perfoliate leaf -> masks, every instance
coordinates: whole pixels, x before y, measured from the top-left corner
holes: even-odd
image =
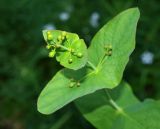
[[[139,12],[137,8],[133,8],[125,11],[120,14],[113,19],[107,24],[98,32],[93,40],[89,49],[89,61],[97,67],[93,69],[88,65],[87,65],[81,69],[77,70],[77,71],[65,69],[57,73],[44,89],[40,95],[38,101],[38,109],[41,113],[48,114],[54,112],[65,105],[74,100],[84,95],[94,92],[99,89],[106,88],[112,88],[116,87],[119,83],[122,77],[124,69],[128,60],[129,56],[133,50],[135,43],[135,32],[137,24],[139,17]],[[108,43],[104,45],[104,41],[109,41],[111,35],[113,39],[114,37],[113,41]],[[123,34],[128,36],[119,36],[119,33]],[[126,33],[124,30],[127,30],[127,35]],[[103,54],[106,52],[106,55]],[[119,40],[119,42],[116,41]],[[95,56],[95,61],[94,59]]]
[[[123,72],[131,54],[135,47],[135,39],[137,22],[139,18],[139,12],[138,8],[133,8],[125,11],[121,13],[106,24],[94,37],[88,50],[89,57],[89,61],[93,63],[97,67],[100,72],[104,77],[109,84],[114,86],[118,85],[121,80],[123,73]],[[106,47],[111,48],[111,51],[106,50]],[[110,52],[111,55],[107,55],[108,53],[106,52]]]
[[[76,104],[78,108],[87,120],[97,128],[100,129],[159,129],[160,127],[159,121],[160,117],[160,101],[156,101],[147,99],[143,102],[138,101],[136,97],[133,94],[130,87],[126,84],[122,82],[121,86],[114,89],[110,92],[117,105],[123,110],[119,111],[117,110],[109,103],[109,99],[104,90],[99,91],[95,93],[91,94],[77,100]]]
[[[56,47],[56,57],[57,61],[59,61],[61,65],[67,68],[75,70],[79,69],[85,66],[87,61],[87,49],[84,40],[80,39],[79,38],[77,34],[67,32],[58,30],[44,30],[43,32],[44,38],[48,45],[49,45],[53,46],[54,50]],[[50,37],[52,39],[47,39]],[[81,56],[77,55],[80,54],[81,54]]]

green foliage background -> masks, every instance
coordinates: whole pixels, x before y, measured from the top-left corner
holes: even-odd
[[[37,110],[36,104],[38,95],[45,85],[51,78],[61,67],[55,60],[47,58],[48,53],[46,49],[42,34],[42,30],[46,24],[53,24],[58,29],[78,33],[82,39],[83,37],[87,43],[89,43],[94,34],[111,18],[120,12],[131,7],[138,6],[141,12],[141,16],[137,32],[137,43],[136,48],[125,71],[124,78],[126,80],[133,86],[134,92],[141,100],[147,97],[151,97],[156,99],[160,99],[160,49],[159,36],[160,32],[160,0],[147,0],[149,1],[141,0],[138,1],[134,0],[82,0],[78,1],[72,0],[36,0],[32,1],[26,0],[16,1],[10,0],[1,0],[0,3],[0,78],[0,128],[5,129],[81,129],[94,129],[81,115],[73,103],[66,106],[57,112],[49,116],[42,115]],[[142,63],[140,56],[145,51],[151,51],[154,55],[154,60],[152,64],[148,65]],[[91,15],[95,12],[99,14],[98,25],[97,27],[93,27],[90,23]],[[69,19],[65,21],[61,20],[60,15],[64,12],[69,13]],[[126,32],[127,34],[127,27]]]

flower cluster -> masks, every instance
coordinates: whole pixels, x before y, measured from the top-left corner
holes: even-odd
[[[71,88],[76,87],[80,87],[80,82],[72,78],[71,80],[70,78],[70,82],[69,87]]]
[[[82,58],[83,56],[84,55],[80,52],[76,52],[71,46],[69,48],[67,45],[67,48],[64,44],[65,41],[69,43],[68,41],[69,37],[70,36],[66,33],[68,32],[62,31],[62,33],[57,37],[56,41],[53,37],[53,33],[52,35],[51,31],[47,31],[47,42],[48,40],[46,48],[50,50],[49,54],[49,58],[50,56],[51,58],[55,56],[57,49],[61,48],[62,50],[70,52],[70,54],[79,58]],[[69,60],[68,58],[68,62],[70,65],[73,61],[73,60],[71,57]]]
[[[111,56],[112,54],[112,45],[108,44],[110,45],[105,45],[104,49],[106,50],[105,55],[107,56]]]

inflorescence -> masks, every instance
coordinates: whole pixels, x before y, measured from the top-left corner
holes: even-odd
[[[105,45],[104,49],[106,50],[105,53],[106,56],[111,56],[112,54],[112,45]]]
[[[47,40],[49,43],[48,42],[46,48],[50,50],[49,55],[49,57],[53,58],[55,56],[56,52],[57,49],[60,48],[66,51],[70,52],[70,54],[79,58],[82,58],[83,56],[84,55],[80,52],[77,52],[73,49],[75,48],[69,48],[65,46],[64,47],[64,42],[67,41],[68,43],[69,35],[67,35],[67,32],[63,31],[62,32],[57,38],[56,40],[54,39],[52,34],[51,31],[47,31]],[[73,59],[71,57],[69,60],[68,58],[68,62],[69,64],[73,63]]]
[[[69,87],[71,88],[76,87],[80,87],[80,82],[72,78],[71,77]]]

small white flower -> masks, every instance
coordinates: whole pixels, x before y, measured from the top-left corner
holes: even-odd
[[[98,27],[99,24],[98,21],[100,17],[99,13],[97,12],[93,12],[90,18],[90,24],[94,27]]]
[[[49,24],[44,25],[43,28],[45,30],[55,30],[56,28],[54,24],[49,23]]]
[[[141,60],[143,64],[152,64],[153,62],[154,54],[148,51],[144,51],[146,52],[143,52],[141,56]]]
[[[67,12],[64,12],[60,13],[59,17],[61,21],[66,21],[70,18],[70,14]]]

